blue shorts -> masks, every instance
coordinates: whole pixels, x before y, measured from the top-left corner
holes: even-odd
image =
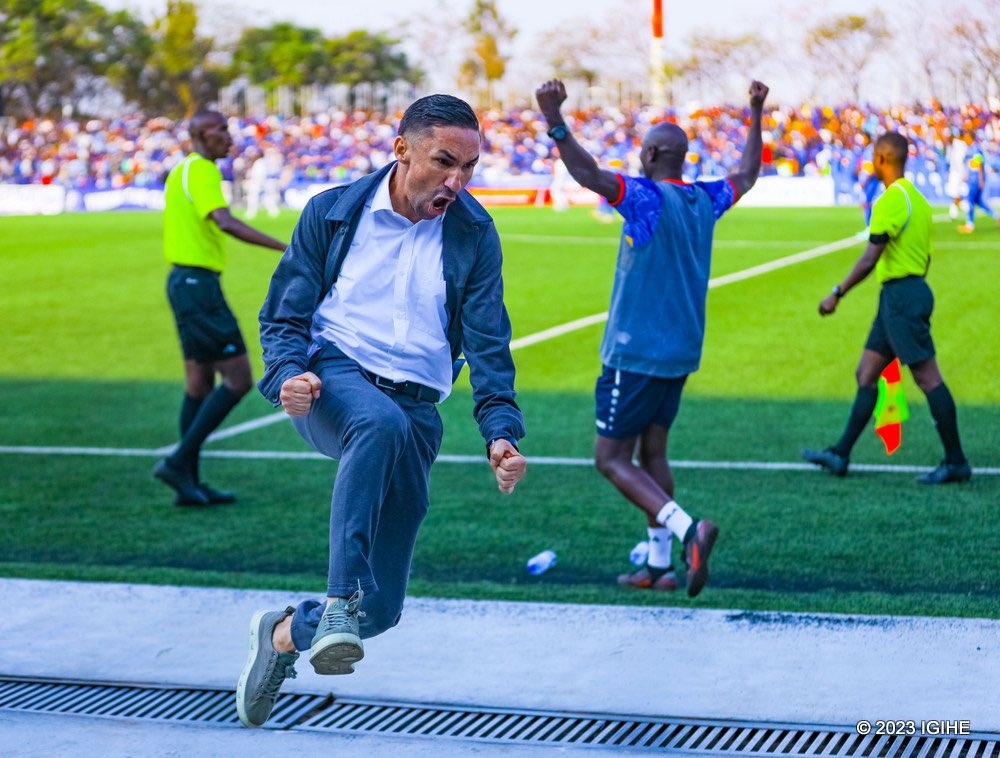
[[[670,429],[678,412],[682,391],[688,375],[671,378],[656,377],[605,367],[597,381],[595,390],[597,435],[614,439],[626,439],[637,437],[652,423]]]

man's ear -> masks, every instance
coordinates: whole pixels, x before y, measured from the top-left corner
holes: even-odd
[[[394,138],[393,147],[393,151],[396,158],[399,162],[405,165],[409,164],[409,158],[408,143],[404,136],[398,136]]]

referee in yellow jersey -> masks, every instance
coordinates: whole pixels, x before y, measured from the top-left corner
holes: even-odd
[[[189,128],[193,151],[169,173],[165,187],[164,238],[165,258],[172,266],[167,283],[167,293],[175,319],[185,366],[185,393],[180,412],[180,442],[172,453],[155,464],[154,475],[176,491],[176,505],[197,506],[235,502],[234,494],[214,489],[199,479],[199,458],[202,444],[253,386],[250,363],[240,328],[221,290],[220,277],[225,265],[224,234],[258,246],[284,252],[286,244],[233,217],[222,191],[223,176],[214,162],[228,155],[233,145],[226,118],[219,112],[201,111],[191,118]]]
[[[878,308],[856,372],[858,390],[842,437],[836,444],[823,450],[803,450],[803,458],[839,476],[846,476],[851,450],[870,420],[876,405],[878,380],[882,372],[896,357],[909,368],[916,384],[925,395],[944,449],[944,459],[937,468],[917,478],[920,483],[933,485],[969,481],[972,469],[963,451],[959,436],[956,405],[939,369],[930,329],[934,298],[925,278],[930,264],[932,212],[926,199],[903,174],[909,148],[907,138],[897,133],[885,133],[875,142],[874,173],[887,189],[873,206],[869,241],[865,251],[849,273],[819,305],[820,315],[833,314],[845,294],[874,270],[881,287]]]

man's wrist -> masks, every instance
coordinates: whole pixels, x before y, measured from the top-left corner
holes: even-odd
[[[831,293],[838,299],[840,299],[844,296],[845,292],[839,283],[833,286]]]
[[[519,452],[517,440],[512,437],[504,436],[497,436],[489,440],[486,445],[487,455],[489,455],[493,444],[500,440],[505,440],[511,444],[515,450]]]

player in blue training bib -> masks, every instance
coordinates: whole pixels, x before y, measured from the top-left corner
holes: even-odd
[[[609,201],[624,218],[608,319],[601,348],[603,372],[596,385],[597,427],[595,466],[631,502],[646,514],[650,548],[647,564],[637,572],[619,576],[619,585],[670,591],[679,587],[671,562],[671,534],[682,541],[687,572],[686,587],[689,596],[698,595],[708,579],[708,558],[719,532],[713,521],[692,519],[673,499],[674,482],[667,457],[667,436],[678,409],[684,382],[699,366],[705,330],[705,311],[715,222],[757,181],[762,157],[761,115],[768,88],[755,80],[750,87],[750,122],[747,141],[738,170],[724,179],[684,183],[682,173],[688,150],[687,134],[677,124],[663,122],[652,127],[643,139],[640,156],[644,178],[628,177],[602,169],[570,133],[560,111],[567,94],[562,82],[554,79],[539,87],[535,95],[566,168],[576,181]]]

